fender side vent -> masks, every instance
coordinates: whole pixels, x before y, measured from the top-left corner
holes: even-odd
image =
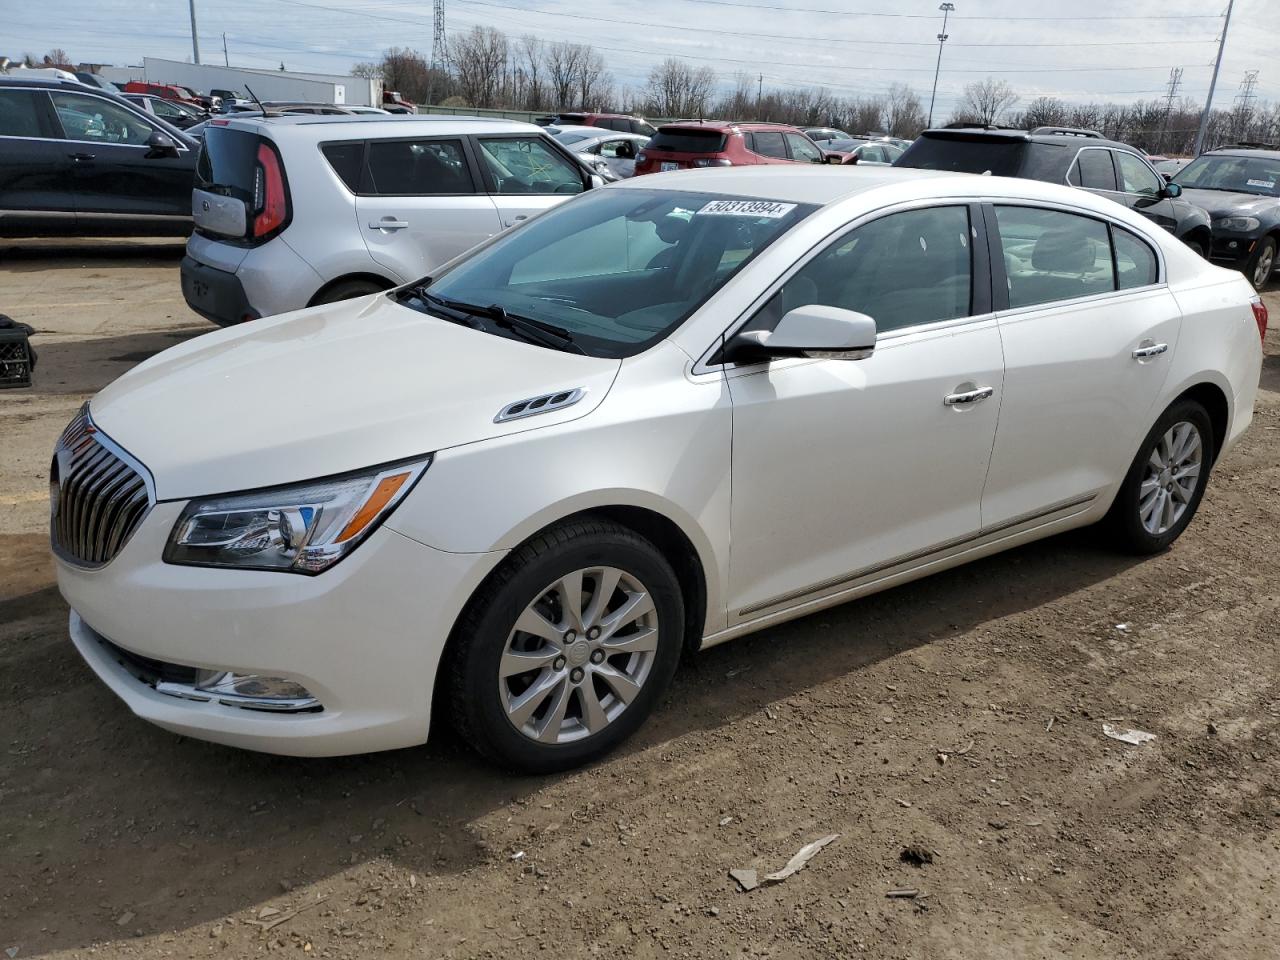
[[[494,418],[495,424],[515,419],[539,415],[568,407],[578,402],[586,392],[584,388],[579,387],[523,400],[512,403],[503,408]]]

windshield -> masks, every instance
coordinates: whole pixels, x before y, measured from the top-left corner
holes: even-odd
[[[1244,193],[1280,198],[1280,158],[1231,156],[1227,155],[1204,155],[1193,161],[1174,177],[1174,181],[1188,189],[1204,189]]]
[[[1026,142],[986,136],[931,136],[926,134],[915,140],[896,162],[896,166],[943,171],[982,174],[988,172],[996,176],[1017,176],[1026,146]]]
[[[427,286],[420,284],[402,290],[401,301],[418,310],[438,312],[427,297],[493,308],[559,328],[570,336],[575,347],[592,356],[618,358],[636,355],[674,330],[748,261],[817,207],[717,194],[638,189],[599,189],[536,218],[457,264]],[[480,328],[501,334],[501,329],[485,323]]]

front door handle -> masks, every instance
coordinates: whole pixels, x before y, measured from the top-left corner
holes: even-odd
[[[517,223],[528,219],[527,215],[518,215],[508,222],[504,222],[504,226],[509,229]]]
[[[1164,343],[1151,343],[1148,341],[1134,350],[1132,353],[1133,358],[1140,361],[1152,358],[1167,352],[1168,348],[1168,344]]]
[[[88,153],[78,152],[69,154],[68,157],[74,161],[79,162],[85,162],[95,160],[95,155]]]
[[[944,397],[944,404],[948,406],[964,405],[978,403],[992,396],[995,389],[989,386],[983,386],[968,391],[950,394]]]
[[[393,217],[384,217],[382,220],[368,222],[369,229],[395,230],[408,228],[410,225],[408,221],[396,219]]]

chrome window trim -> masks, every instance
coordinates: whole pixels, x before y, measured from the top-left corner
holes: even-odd
[[[970,197],[916,199],[892,204],[868,212],[828,233],[818,241],[784,273],[770,284],[703,352],[694,363],[691,373],[697,375],[744,369],[753,369],[762,365],[712,364],[709,358],[761,309],[776,292],[797,273],[828,248],[836,240],[870,222],[896,213],[937,206],[970,206],[981,203],[981,199]],[[995,314],[989,313],[983,315],[948,319],[905,327],[877,334],[877,342],[948,325],[958,326],[989,319]],[[971,239],[974,227],[971,222]]]
[[[169,130],[159,128],[151,121],[158,120],[164,123],[163,118],[152,115],[130,103],[121,104],[115,100],[84,90],[61,89],[43,91],[50,95],[50,103],[56,117],[57,113],[57,105],[51,102],[54,94],[67,94],[94,99],[136,114],[140,120],[148,124],[152,129],[171,137],[174,141],[174,146],[181,152],[189,152],[189,148],[181,140],[174,138]],[[63,143],[87,143],[99,146],[128,147],[146,150],[151,149],[145,144],[133,144],[115,143],[99,140],[84,140],[65,137],[58,138],[27,138]],[[61,118],[57,119],[60,127],[62,124]]]

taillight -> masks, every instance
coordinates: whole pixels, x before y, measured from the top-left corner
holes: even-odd
[[[255,170],[252,233],[253,238],[263,238],[282,227],[287,219],[287,201],[282,166],[278,155],[272,147],[265,143],[260,143],[257,152],[257,166]]]
[[[637,152],[635,159],[635,163],[638,165],[643,164],[647,162],[647,157],[644,151]]]
[[[1265,340],[1269,317],[1268,310],[1260,295],[1252,298],[1251,305],[1258,329],[1260,338]]]

